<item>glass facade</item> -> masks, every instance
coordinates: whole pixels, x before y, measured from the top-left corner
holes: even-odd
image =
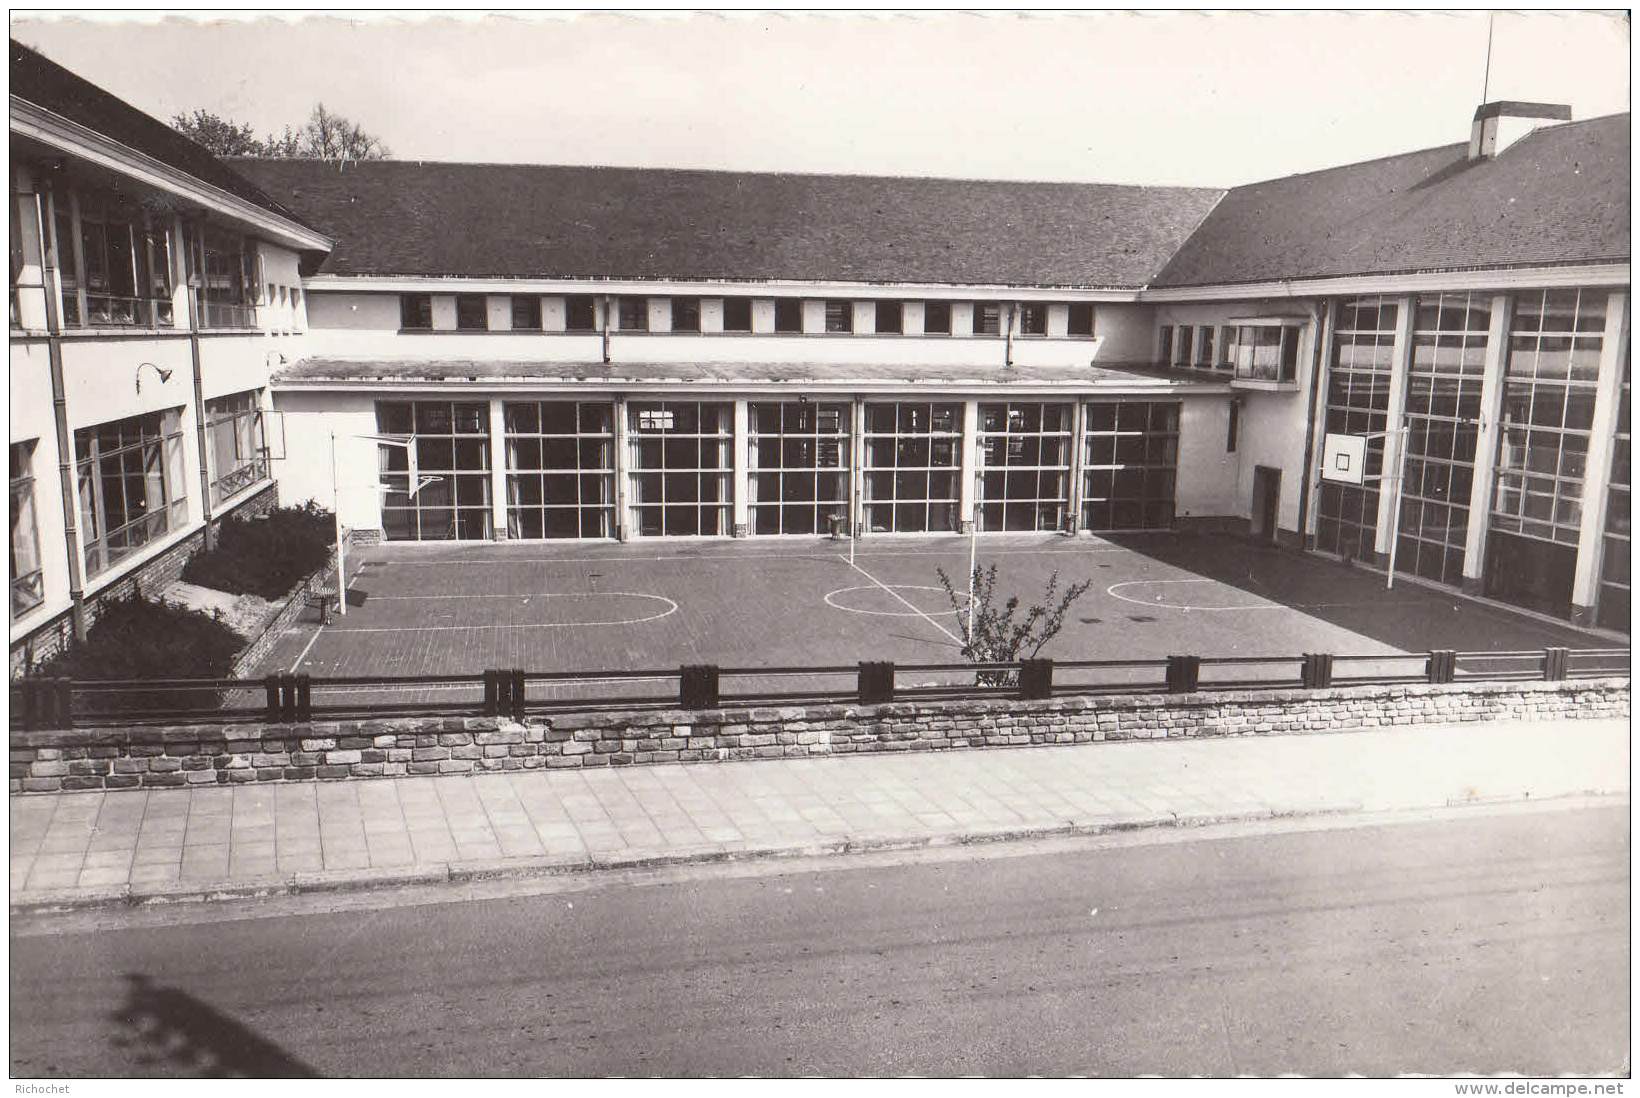
[[[1631,435],[1630,404],[1631,394],[1629,353],[1625,350],[1623,371],[1608,493],[1602,562],[1596,619],[1597,625],[1626,633],[1630,631],[1631,513]]]
[[[730,535],[731,484],[733,428],[733,405],[726,403],[653,401],[629,403],[628,413],[633,525],[640,536]]]
[[[758,534],[811,534],[829,531],[829,517],[846,518],[849,509],[851,405],[847,403],[754,402],[749,405],[749,499],[751,532]]]
[[[1338,307],[1333,338],[1333,356],[1327,384],[1324,431],[1369,436],[1366,445],[1366,484],[1358,486],[1322,480],[1317,509],[1317,548],[1353,559],[1371,560],[1374,554],[1380,483],[1372,479],[1383,474],[1384,434],[1387,428],[1397,310],[1396,303],[1376,297],[1343,301]]]
[[[963,431],[963,405],[959,403],[891,402],[865,404],[864,522],[871,532],[952,532],[958,530],[960,455]]]
[[[180,408],[105,423],[75,431],[77,482],[87,575],[96,575],[169,530],[180,527],[186,522],[185,487]]]
[[[259,402],[260,391],[235,394],[206,402],[206,435],[209,466],[212,474],[211,501],[214,506],[243,490],[270,477],[269,454],[264,435],[264,424]]]
[[[42,571],[38,530],[35,517],[32,459],[36,442],[31,441],[10,444],[10,553],[11,617],[15,617],[43,602]]]
[[[1407,437],[1397,541],[1396,569],[1449,585],[1461,585],[1475,457],[1482,406],[1481,393],[1491,316],[1491,295],[1476,293],[1420,298],[1415,307],[1412,351],[1405,406]]]
[[[1073,405],[1030,402],[980,404],[981,469],[979,511],[981,531],[1033,531],[1062,529],[1068,516]]]
[[[378,430],[383,434],[408,438],[415,451],[419,488],[408,483],[409,451],[395,446],[380,447],[381,482],[389,487],[383,496],[383,530],[386,540],[486,540],[492,537],[490,478],[489,407],[487,402],[418,401],[414,402],[378,402],[376,409]]]
[[[1085,408],[1082,526],[1090,530],[1120,530],[1168,527],[1173,522],[1180,411],[1178,403],[1118,401],[1090,403]]]
[[[612,404],[599,402],[535,401],[504,404],[505,441],[507,456],[506,498],[508,535],[511,539],[607,538],[615,537],[614,466],[615,438]]]

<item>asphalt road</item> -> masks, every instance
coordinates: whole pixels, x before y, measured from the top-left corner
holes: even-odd
[[[165,916],[168,926],[121,915],[94,929],[13,921],[10,982],[11,1074],[26,1078],[169,1076],[216,1072],[366,1076],[1276,1075],[1519,1073],[1530,1076],[1623,1072],[1629,1067],[1629,816],[1627,804],[1310,830],[1294,824],[1251,835],[1190,835],[959,852],[876,865],[838,858],[823,866],[680,872],[648,884],[612,879],[499,898],[230,919],[211,904]]]

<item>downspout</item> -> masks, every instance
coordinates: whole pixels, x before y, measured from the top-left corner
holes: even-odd
[[[1309,397],[1301,482],[1297,535],[1300,548],[1306,550],[1312,548],[1307,542],[1308,518],[1311,500],[1311,481],[1318,400],[1322,383],[1323,365],[1327,360],[1326,347],[1331,335],[1332,298],[1323,298],[1313,306],[1316,318],[1316,332],[1311,391]]]
[[[189,341],[191,354],[194,410],[195,415],[203,523],[203,551],[208,553],[214,549],[215,537],[212,522],[211,484],[207,451],[207,430],[203,392],[199,302],[198,289],[188,269],[187,233],[183,233],[183,271],[189,315]]]
[[[1013,337],[1016,315],[1017,303],[1009,302],[1005,325],[1005,368],[1011,368],[1013,364]]]
[[[608,365],[611,361],[611,343],[610,318],[613,299],[607,295],[602,298],[602,362]]]
[[[54,191],[47,189],[48,207],[41,225],[48,355],[53,401],[54,424],[56,433],[71,605],[70,614],[75,641],[83,643],[88,638],[82,568],[77,523],[78,513],[74,489],[74,473],[66,406],[66,394],[62,356],[61,323],[58,301],[61,290],[57,251]],[[39,195],[35,195],[36,217],[42,217]]]

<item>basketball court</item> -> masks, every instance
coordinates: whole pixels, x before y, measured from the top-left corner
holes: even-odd
[[[965,592],[970,538],[876,538],[851,548],[847,539],[805,538],[643,543],[389,544],[363,549],[349,556],[349,586],[356,603],[326,626],[307,622],[282,641],[262,670],[303,672],[317,679],[477,674],[486,669],[520,668],[528,673],[664,671],[688,664],[715,664],[727,670],[843,666],[828,688],[852,690],[854,664],[873,659],[905,665],[961,662],[959,610],[940,586],[939,568]],[[1378,657],[1440,649],[1495,652],[1610,646],[1596,636],[1408,581],[1386,591],[1383,576],[1330,560],[1213,537],[1156,533],[1115,536],[993,535],[977,539],[978,564],[997,567],[997,601],[1016,593],[1028,608],[1057,570],[1061,589],[1084,580],[1091,584],[1041,655],[1060,661],[1163,659],[1175,653],[1211,657],[1293,657],[1309,652]]]

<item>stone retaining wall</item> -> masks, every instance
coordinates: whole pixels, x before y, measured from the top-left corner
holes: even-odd
[[[315,590],[334,586],[338,549],[332,545],[324,566],[299,583],[285,598],[284,604],[280,610],[247,645],[236,657],[226,678],[247,678],[252,676],[261,660],[272,650],[307,608],[307,599]],[[350,552],[354,544],[352,531],[343,534]]]
[[[10,788],[13,793],[349,778],[845,754],[849,753],[1085,743],[1135,739],[1325,732],[1362,728],[1509,719],[1628,718],[1631,683],[1626,677],[1555,682],[1394,686],[1109,697],[1065,697],[1033,702],[1004,700],[558,715],[518,723],[502,718],[433,717],[285,725],[180,726],[36,732],[11,734]]]

